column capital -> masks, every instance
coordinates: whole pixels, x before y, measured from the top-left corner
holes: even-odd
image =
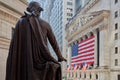
[[[92,31],[94,35],[98,33],[96,32],[100,29],[98,28],[96,29],[95,29]]]

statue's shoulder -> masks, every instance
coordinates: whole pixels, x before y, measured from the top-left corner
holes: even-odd
[[[23,25],[29,22],[29,20],[25,17],[20,17],[18,21],[16,22],[20,25]]]
[[[42,19],[40,19],[41,24],[48,25],[49,25],[49,23]]]
[[[19,19],[16,24],[16,27],[23,28],[26,24],[27,26],[29,22],[28,21],[26,17],[23,17],[19,18]]]
[[[50,27],[49,23],[42,19],[40,19],[40,23],[42,27],[43,26],[47,28],[51,28]]]
[[[28,18],[25,16],[23,16],[18,20],[23,21],[28,21]]]

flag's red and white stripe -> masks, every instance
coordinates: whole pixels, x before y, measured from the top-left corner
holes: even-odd
[[[72,57],[71,63],[72,65],[77,64],[83,64],[81,63],[86,62],[88,64],[94,64],[94,50],[95,40],[95,36],[93,36],[83,41],[78,44],[78,55]]]

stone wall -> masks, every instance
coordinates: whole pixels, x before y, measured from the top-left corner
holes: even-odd
[[[0,80],[5,80],[6,68],[6,62],[8,54],[9,47],[12,35],[12,30],[15,26],[16,23],[20,17],[21,16],[22,16],[24,11],[26,7],[26,5],[25,1],[22,0],[22,2],[19,0],[0,0]]]

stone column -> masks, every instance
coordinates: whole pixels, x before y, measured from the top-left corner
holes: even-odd
[[[98,65],[98,45],[97,40],[98,42],[97,36],[98,38],[97,33],[97,31],[95,29],[93,32],[94,37],[95,35],[94,41],[95,39],[95,41],[94,45],[95,43],[94,48],[94,67],[95,69]]]
[[[98,79],[101,80],[110,80],[109,76],[110,78],[109,73],[108,71],[107,71],[101,71],[99,74]],[[114,78],[113,80],[115,80]]]
[[[71,45],[69,45],[68,48],[67,57],[68,55],[67,59],[67,63],[70,67],[71,63],[71,53],[72,55],[71,50]]]
[[[96,80],[95,76],[95,72],[94,70],[91,74],[92,76],[92,80]],[[101,80],[101,79],[100,78],[100,80]]]
[[[67,50],[67,66],[68,64],[71,68],[71,45],[68,45]],[[67,79],[73,76],[72,75],[71,69],[69,73],[66,73],[67,77]],[[69,75],[70,73],[70,77]]]
[[[109,57],[108,48],[110,48],[106,45],[108,45],[108,41],[109,41],[107,37],[108,37],[107,33],[107,29],[105,29],[105,26],[102,26],[100,32],[100,67],[104,67],[104,68],[109,66]]]

